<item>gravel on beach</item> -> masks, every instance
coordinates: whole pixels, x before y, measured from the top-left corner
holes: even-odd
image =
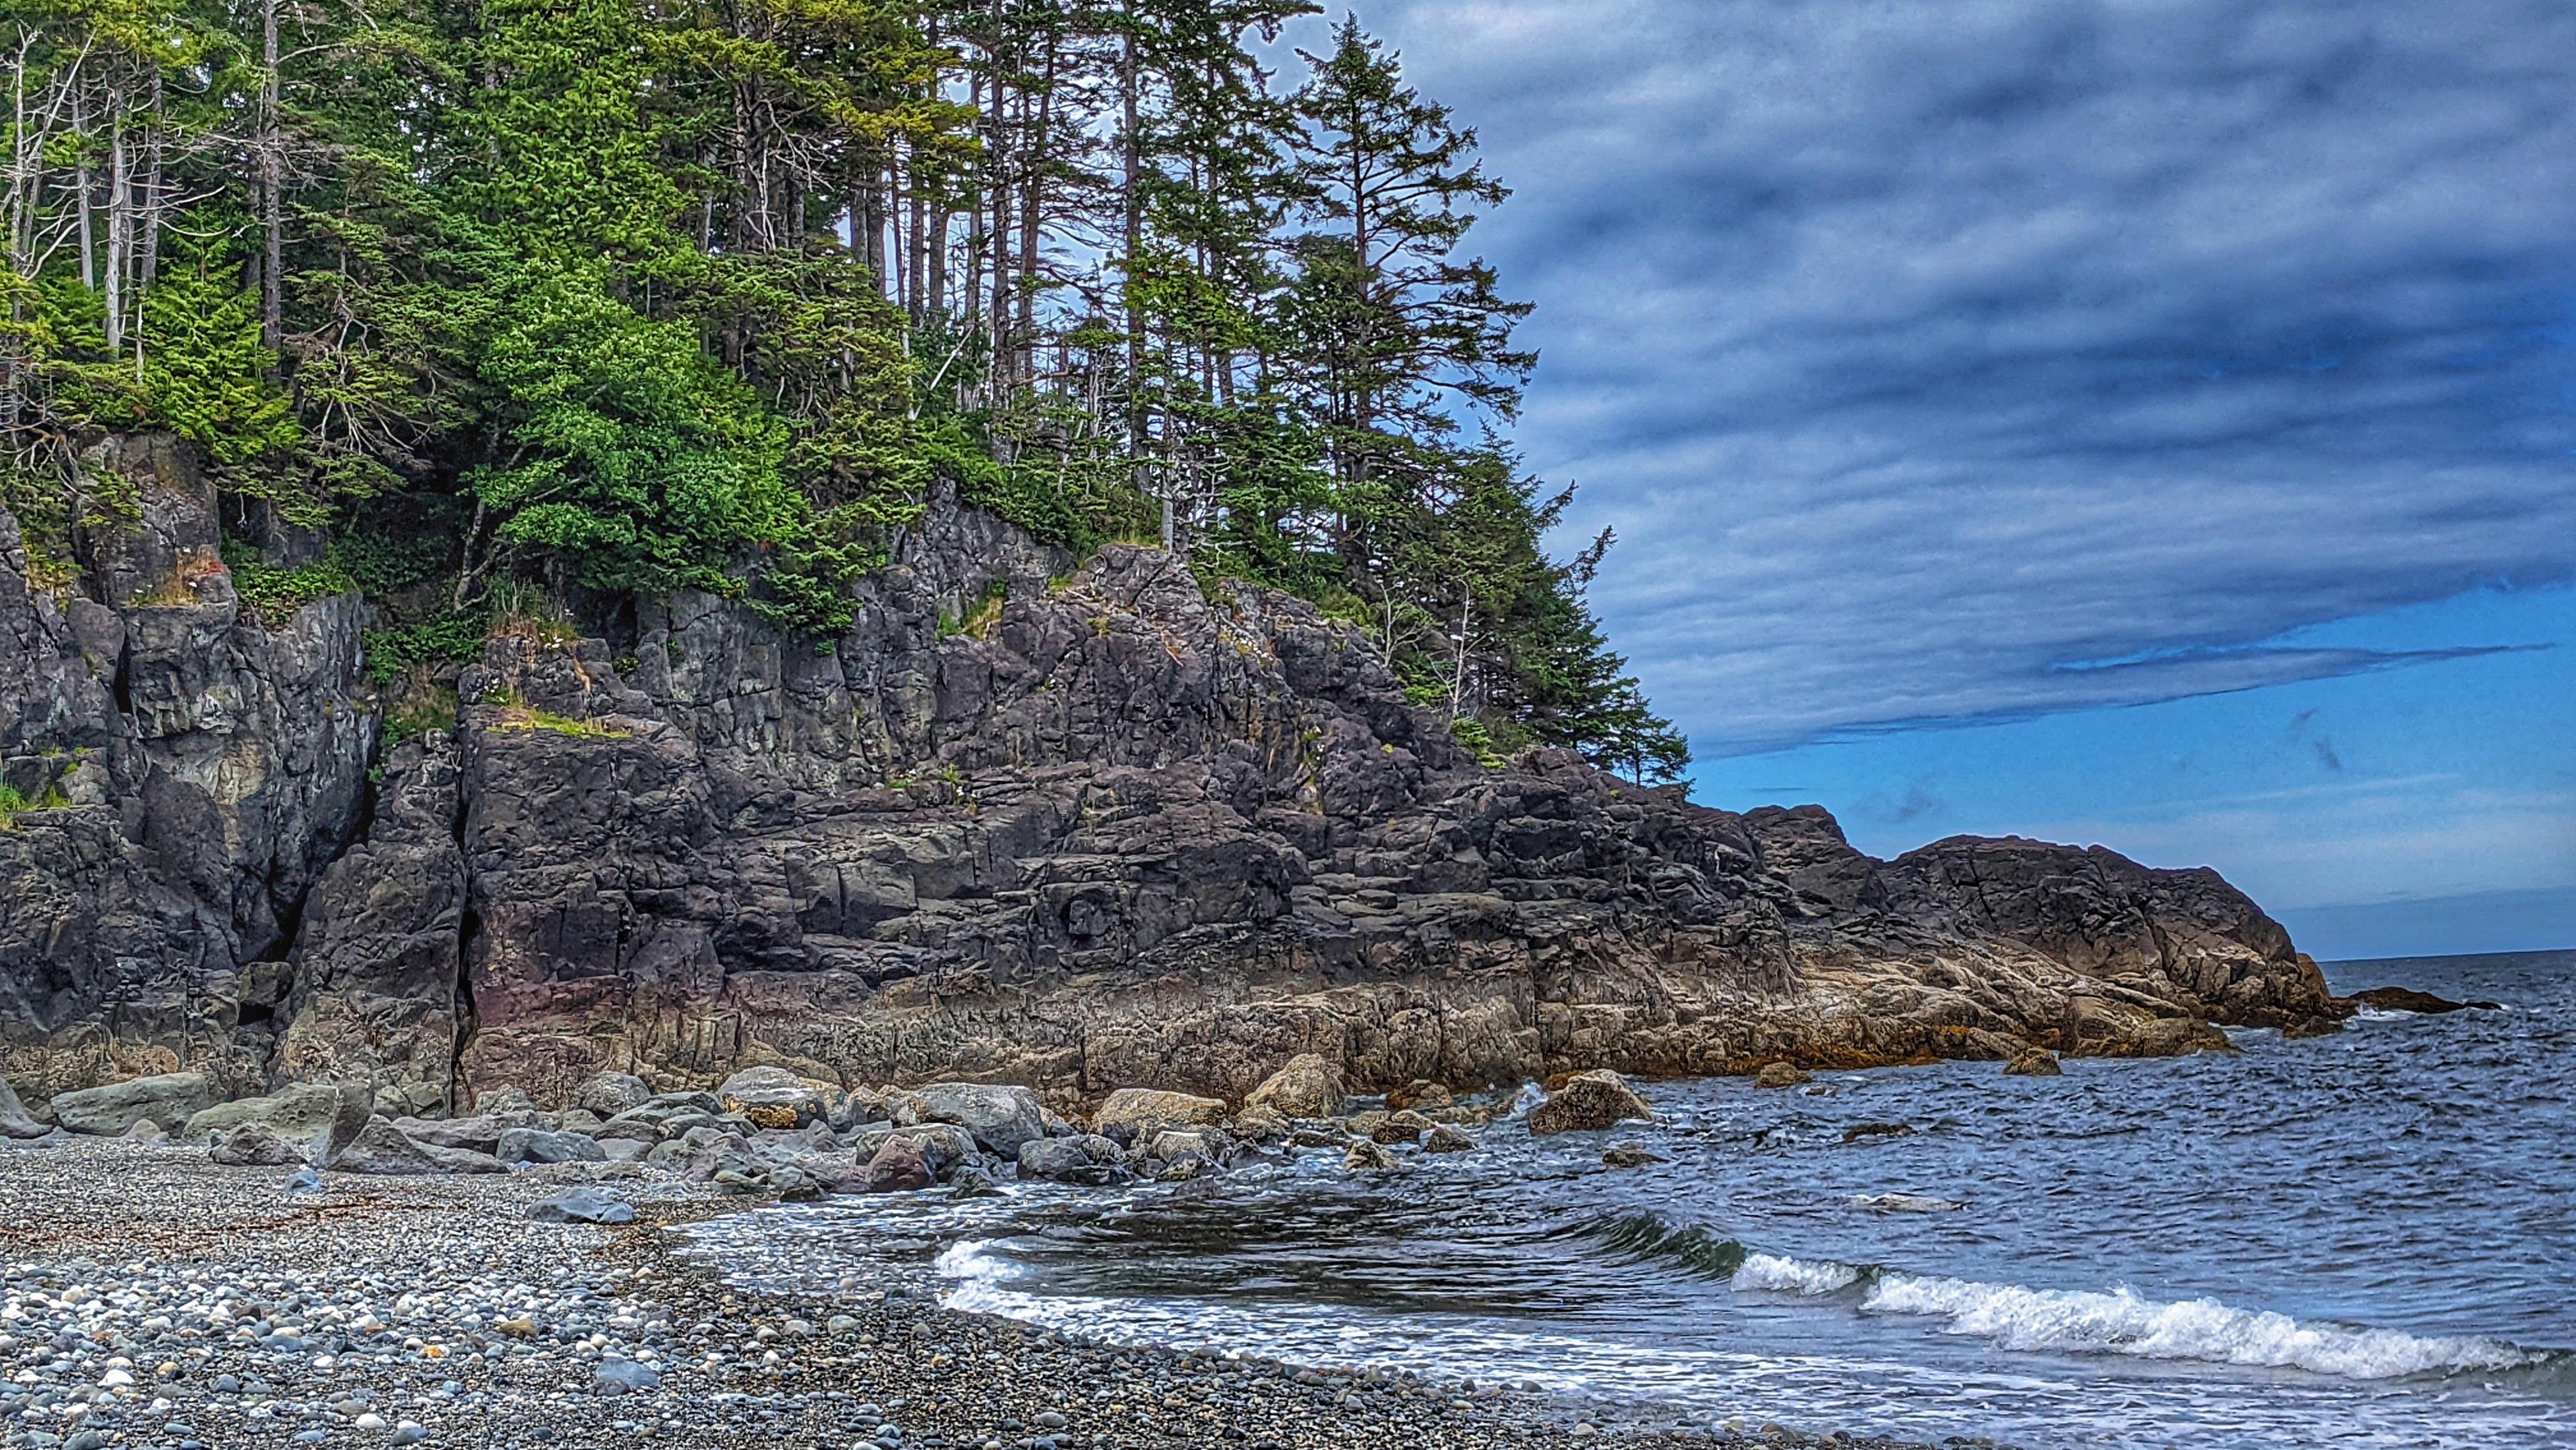
[[[1685,1431],[1636,1423],[1584,1424],[1575,1407],[1486,1385],[1075,1342],[1018,1323],[946,1312],[906,1285],[844,1282],[829,1296],[771,1294],[731,1284],[704,1259],[675,1254],[685,1223],[758,1205],[631,1164],[571,1162],[494,1175],[389,1179],[210,1165],[204,1150],[78,1138],[39,1148],[0,1148],[0,1445],[38,1450],[219,1450],[267,1446],[758,1447],[762,1450],[1285,1450],[1356,1445],[1436,1450],[1588,1444],[1888,1447],[1893,1441],[1747,1425]],[[632,1205],[631,1225],[538,1221],[530,1210],[565,1193]]]

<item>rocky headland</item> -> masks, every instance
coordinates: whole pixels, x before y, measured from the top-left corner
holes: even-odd
[[[363,600],[337,595],[274,619],[244,605],[217,556],[219,501],[183,444],[164,437],[116,440],[100,458],[138,482],[141,524],[82,536],[77,580],[32,579],[12,521],[0,514],[0,769],[23,807],[0,823],[0,1068],[40,1123],[58,1095],[142,1077],[197,1075],[210,1103],[309,1081],[365,1088],[388,1113],[434,1120],[506,1085],[555,1110],[604,1070],[687,1092],[766,1064],[839,1089],[955,1080],[1026,1085],[1066,1112],[1132,1086],[1240,1100],[1292,1057],[1318,1055],[1357,1093],[1427,1081],[1467,1090],[1602,1068],[1657,1076],[1930,1061],[2170,1054],[2225,1046],[2221,1025],[2329,1031],[2349,1012],[2279,926],[2213,872],[2149,870],[2106,850],[1957,837],[1884,862],[1855,851],[1822,808],[1713,810],[1546,751],[1483,765],[1405,697],[1359,630],[1288,596],[1202,581],[1168,553],[1116,545],[1079,561],[942,498],[873,578],[849,633],[818,646],[711,595],[599,602],[563,627],[503,629],[459,680],[456,722],[393,743],[362,665]]]

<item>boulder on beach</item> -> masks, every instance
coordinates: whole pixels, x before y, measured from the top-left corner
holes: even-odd
[[[1574,1074],[1528,1115],[1527,1128],[1533,1136],[1605,1129],[1621,1121],[1654,1118],[1652,1110],[1615,1070],[1601,1069]]]
[[[1069,1138],[1044,1138],[1024,1144],[1017,1154],[1017,1173],[1022,1181],[1046,1181],[1098,1186],[1115,1182],[1119,1175],[1116,1146],[1105,1139]],[[1109,1148],[1107,1158],[1096,1156],[1089,1145],[1095,1141]]]
[[[635,1217],[632,1205],[597,1189],[584,1187],[573,1189],[538,1202],[529,1208],[528,1217],[536,1222],[602,1224],[623,1224],[632,1222]]]
[[[1759,1089],[1779,1089],[1803,1085],[1811,1080],[1809,1073],[1789,1062],[1776,1061],[1764,1065],[1754,1076],[1753,1086]]]
[[[441,1165],[423,1146],[406,1136],[391,1120],[379,1115],[371,1117],[355,1138],[326,1166],[337,1172],[375,1176],[424,1176],[443,1172]]]
[[[52,1130],[34,1120],[5,1078],[0,1078],[0,1137],[16,1140],[31,1140],[43,1137]]]
[[[604,1121],[649,1103],[653,1097],[652,1089],[640,1077],[624,1072],[601,1072],[585,1082],[575,1095],[575,1106],[596,1115]]]
[[[1139,1136],[1148,1126],[1168,1128],[1218,1125],[1226,1118],[1226,1104],[1221,1100],[1182,1093],[1138,1088],[1122,1088],[1112,1092],[1093,1115],[1093,1131],[1115,1138]]]
[[[1264,1109],[1289,1119],[1337,1117],[1345,1108],[1345,1090],[1339,1070],[1319,1054],[1298,1054],[1264,1080],[1245,1099],[1246,1110]]]
[[[304,1164],[309,1160],[306,1150],[279,1137],[262,1123],[249,1122],[216,1136],[209,1147],[209,1161],[223,1166],[291,1166]]]
[[[504,1164],[546,1164],[606,1161],[607,1154],[597,1140],[582,1134],[570,1132],[553,1132],[532,1128],[515,1128],[501,1133],[491,1156]]]
[[[354,1140],[373,1112],[373,1093],[363,1085],[316,1084],[293,1084],[273,1095],[240,1099],[213,1105],[191,1116],[178,1136],[185,1142],[201,1142],[254,1124],[280,1139],[301,1146],[304,1161],[327,1162]]]
[[[943,1081],[912,1090],[921,1116],[965,1128],[985,1151],[1014,1160],[1024,1144],[1047,1137],[1044,1107],[1031,1088]]]
[[[928,1189],[935,1180],[929,1164],[917,1142],[908,1137],[890,1137],[868,1162],[865,1175],[865,1188],[872,1193]]]
[[[170,1134],[148,1117],[137,1121],[120,1135],[120,1140],[148,1146],[166,1145],[170,1140]]]
[[[833,1091],[777,1066],[758,1066],[740,1070],[725,1080],[717,1094],[724,1112],[738,1114],[762,1128],[792,1128],[828,1118]]]
[[[185,1072],[137,1078],[103,1086],[59,1094],[49,1104],[59,1125],[70,1132],[114,1137],[148,1118],[168,1132],[183,1129],[191,1117],[212,1105],[211,1083],[201,1073]]]
[[[470,1151],[489,1155],[494,1153],[503,1134],[513,1130],[535,1126],[540,1117],[532,1110],[486,1114],[439,1120],[425,1120],[407,1117],[393,1119],[393,1124],[405,1137],[427,1146]]]

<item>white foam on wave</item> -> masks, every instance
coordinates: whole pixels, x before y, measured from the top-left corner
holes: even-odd
[[[2238,1308],[2207,1297],[2167,1303],[2144,1298],[2123,1287],[2110,1292],[2047,1290],[1905,1274],[1885,1274],[1874,1283],[1861,1305],[1865,1311],[1945,1318],[1954,1333],[1984,1337],[2010,1350],[2114,1353],[2155,1359],[2204,1361],[2244,1366],[2296,1368],[2354,1379],[2381,1379],[2429,1372],[2502,1369],[2536,1362],[2538,1357],[2508,1343],[2481,1337],[2423,1337],[2385,1329],[2359,1329],[2305,1323],[2275,1312]]]
[[[1742,1292],[1794,1293],[1811,1296],[1832,1294],[1858,1281],[1859,1271],[1848,1265],[1827,1261],[1807,1261],[1759,1253],[1748,1254],[1729,1282],[1732,1289]]]
[[[2416,1336],[2399,1331],[2307,1323],[2276,1312],[2238,1308],[2208,1297],[2169,1303],[2145,1298],[2124,1287],[2108,1292],[2047,1290],[1903,1273],[1881,1273],[1871,1280],[1859,1307],[1865,1312],[1946,1318],[1950,1332],[1988,1339],[2006,1350],[2123,1354],[2137,1357],[2304,1370],[2363,1381],[2427,1373],[2507,1369],[2541,1362],[2546,1357],[2489,1337]],[[1864,1271],[1842,1263],[1751,1253],[1729,1283],[1735,1291],[1831,1295],[1861,1280]]]

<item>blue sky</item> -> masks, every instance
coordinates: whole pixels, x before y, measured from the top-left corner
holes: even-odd
[[[1618,529],[1594,599],[1655,699],[1694,739],[1697,798],[1723,806],[1816,799],[1880,855],[1958,831],[2101,843],[2157,865],[2215,864],[2323,957],[2576,946],[2576,375],[2576,7],[2502,0],[2164,0],[2160,3],[1853,3],[1831,0],[1402,0],[1363,17],[1401,48],[1413,79],[1479,129],[1489,165],[1517,192],[1473,237],[1538,311],[1523,333],[1543,357],[1518,438],[1541,474],[1582,488],[1571,530]]]

